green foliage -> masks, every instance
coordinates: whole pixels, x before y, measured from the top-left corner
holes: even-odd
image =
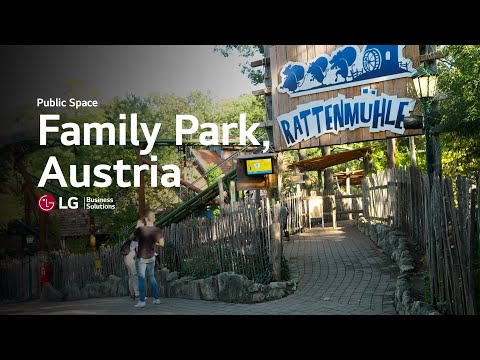
[[[225,100],[218,103],[215,107],[212,122],[218,124],[238,122],[240,113],[246,113],[247,126],[249,126],[253,123],[265,121],[265,110],[263,97],[257,97],[251,94],[242,94],[238,98]],[[231,137],[238,136],[238,129],[230,130]]]
[[[223,174],[223,173],[220,167],[217,167],[215,168],[216,165],[212,163],[208,166],[207,171],[208,175],[207,173],[206,179],[209,186],[215,183]]]
[[[214,51],[221,53],[225,57],[229,56],[235,52],[241,56],[249,59],[256,55],[263,54],[264,50],[263,45],[221,45],[215,46]],[[252,68],[249,61],[246,61],[240,64],[242,74],[246,74],[254,86],[258,84],[263,83],[263,70],[257,70]]]
[[[478,140],[480,135],[480,45],[447,45],[444,49],[449,55],[439,63],[438,90],[447,96],[439,102],[438,107],[440,115],[438,130],[442,131],[442,153],[443,171],[445,175],[462,174],[467,175],[472,172],[480,170],[480,144]]]

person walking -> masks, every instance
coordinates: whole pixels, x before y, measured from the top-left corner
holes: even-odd
[[[121,252],[124,257],[124,262],[127,268],[128,274],[128,282],[130,297],[134,300],[139,299],[139,294],[138,279],[135,260],[136,260],[136,251],[138,244],[138,242],[134,240],[130,239],[122,245]]]
[[[154,276],[155,260],[155,245],[164,246],[164,241],[163,232],[158,228],[154,226],[140,226],[134,232],[134,239],[138,242],[136,260],[136,267],[138,279],[139,293],[139,302],[133,307],[142,308],[146,306],[145,298],[146,294],[146,279],[149,281],[154,299],[153,304],[161,304],[157,282]]]

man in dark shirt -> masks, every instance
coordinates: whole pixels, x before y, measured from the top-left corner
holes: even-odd
[[[145,300],[146,292],[146,288],[145,275],[148,279],[151,286],[154,299],[153,304],[160,304],[158,285],[154,276],[155,260],[155,245],[163,245],[164,242],[163,233],[160,229],[154,226],[143,226],[136,229],[133,234],[134,237],[138,243],[136,259],[136,266],[138,277],[138,282],[140,297],[139,301],[134,307],[142,308],[146,306]]]

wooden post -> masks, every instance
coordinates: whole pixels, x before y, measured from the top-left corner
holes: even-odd
[[[320,195],[323,194],[323,182],[322,175],[323,177],[323,172],[322,170],[318,170],[317,172],[318,182],[318,193],[316,194]]]
[[[26,187],[24,187],[24,219],[26,224],[31,224],[31,213],[30,198]]]
[[[220,213],[222,214],[224,210],[224,206],[225,202],[224,197],[224,191],[222,178],[219,178],[217,181],[218,185],[219,197],[219,203]]]
[[[47,213],[43,212],[44,211],[39,211],[39,250],[42,251],[48,251],[48,247],[46,239],[46,229]]]
[[[442,169],[441,148],[441,143],[440,136],[436,133],[432,134],[432,140],[434,159],[433,166],[433,170],[437,175],[441,177],[442,175]]]
[[[95,219],[93,216],[89,216],[89,231],[90,243],[90,247],[92,248],[92,252],[96,250],[96,246],[95,227]]]
[[[368,177],[372,167],[372,161],[369,153],[366,153],[364,157],[363,158],[363,166],[364,176],[365,178]]]
[[[414,136],[410,136],[409,139],[409,146],[411,165],[413,167],[417,167],[416,149],[415,146]]]
[[[350,173],[349,168],[346,168],[346,192],[349,196],[350,194]],[[348,202],[350,206],[350,210],[352,210],[353,207],[352,204],[353,203],[352,198],[348,198],[347,200],[347,204]],[[348,213],[348,219],[351,220],[352,218],[352,213]]]
[[[396,162],[395,156],[396,148],[396,139],[392,138],[393,139],[387,139],[387,167],[390,168],[395,168]]]
[[[274,281],[281,281],[281,266],[282,248],[281,235],[280,212],[280,203],[276,202],[273,206],[273,217],[271,233],[272,235],[272,241],[271,245],[272,249],[272,276]]]
[[[272,98],[272,93],[266,93],[264,99],[265,99],[266,117],[267,121],[273,119]],[[270,63],[265,62],[264,79],[265,88],[272,88],[272,80]],[[265,128],[270,142],[270,146],[274,146],[273,127],[270,126]],[[266,58],[270,57],[270,45],[264,45],[264,57]]]
[[[146,214],[145,193],[145,184],[144,173],[142,170],[140,173],[140,186],[138,189],[138,195],[139,207],[138,216],[139,218],[143,218]],[[140,154],[140,147],[138,146],[134,149],[136,149],[136,155],[137,165],[142,165],[143,163],[142,157]],[[154,176],[153,173],[152,176]]]
[[[332,219],[333,229],[335,230],[337,229],[336,216],[336,208],[335,199],[335,195],[330,195],[331,203]]]
[[[277,176],[277,186],[278,198],[280,199],[282,195],[282,191],[283,187],[282,185],[283,177],[283,152],[282,154],[281,152],[277,154],[277,162],[276,166]]]

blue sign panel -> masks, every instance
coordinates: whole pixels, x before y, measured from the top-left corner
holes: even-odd
[[[331,55],[323,54],[314,59],[306,64],[301,62],[287,62],[281,70],[282,81],[278,86],[278,92],[286,93],[293,97],[317,93],[399,78],[410,77],[415,72],[411,60],[403,57],[402,52],[405,45],[365,45],[362,50],[356,45],[345,45],[335,50]]]

